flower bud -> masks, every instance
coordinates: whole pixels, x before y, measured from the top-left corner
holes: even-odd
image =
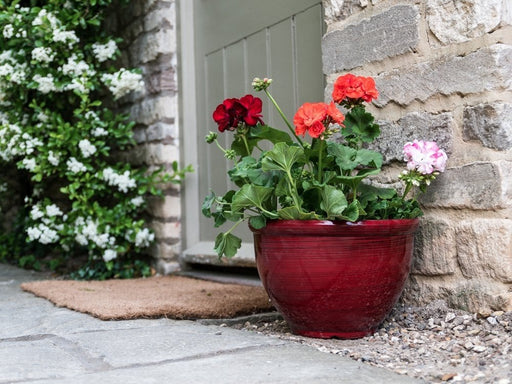
[[[217,138],[217,133],[210,131],[208,135],[206,136],[205,137],[205,141],[209,144],[213,143]]]
[[[256,91],[260,91],[264,90],[268,88],[272,82],[272,79],[266,78],[263,79],[263,80],[257,77],[253,79],[252,86]]]
[[[226,150],[225,155],[226,158],[230,160],[234,160],[236,157],[236,151],[232,150]]]

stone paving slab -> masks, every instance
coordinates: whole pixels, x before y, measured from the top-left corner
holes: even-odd
[[[390,383],[419,383],[419,381],[342,357],[321,352],[311,347],[260,334],[192,321],[179,321],[167,319],[116,321],[102,321],[84,314],[57,307],[47,301],[22,291],[18,285],[23,282],[45,277],[0,263],[0,384],[15,383],[138,383],[167,383],[244,384],[281,382],[286,383]]]

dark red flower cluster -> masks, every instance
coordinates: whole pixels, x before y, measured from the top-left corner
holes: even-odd
[[[257,123],[264,124],[261,118],[262,102],[260,98],[254,97],[251,95],[246,95],[239,99],[236,98],[226,99],[222,104],[218,105],[216,109],[213,113],[213,119],[218,125],[218,131],[223,132],[226,130],[235,130],[242,123],[248,126],[255,126]]]

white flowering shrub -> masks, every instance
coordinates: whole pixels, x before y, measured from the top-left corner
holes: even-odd
[[[129,164],[114,161],[112,154],[133,146],[132,130],[134,123],[107,107],[127,94],[143,90],[142,75],[136,71],[113,66],[119,53],[118,40],[106,35],[102,26],[102,13],[112,0],[24,1],[0,1],[0,167],[15,168],[20,187],[18,192],[24,204],[11,231],[0,235],[0,257],[22,260],[32,257],[32,265],[40,255],[50,256],[53,267],[70,258],[86,254],[88,259],[75,275],[80,278],[129,277],[148,274],[150,270],[146,249],[154,241],[154,235],[146,226],[143,217],[146,194],[162,194],[154,185],[164,182],[178,182],[186,170],[179,171],[175,163],[172,175],[135,168]],[[3,192],[0,198],[15,200],[12,194]],[[26,244],[20,244],[12,239],[26,238]]]

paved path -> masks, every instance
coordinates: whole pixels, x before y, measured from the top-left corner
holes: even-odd
[[[353,361],[347,358],[318,351],[314,348],[268,336],[190,321],[177,321],[166,319],[119,321],[102,321],[87,315],[56,307],[47,301],[24,292],[19,287],[21,282],[45,278],[42,274],[28,272],[0,263],[0,383],[100,383],[104,384],[115,383],[185,383],[225,384],[280,383],[348,383],[381,384],[420,383],[415,380]]]

